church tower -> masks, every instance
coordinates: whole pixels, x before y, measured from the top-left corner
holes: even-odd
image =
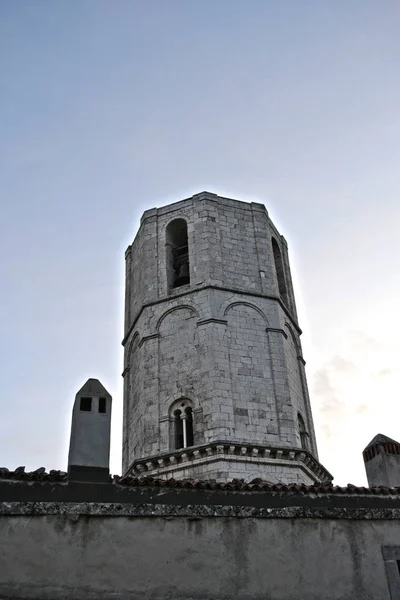
[[[164,207],[148,210],[143,215],[138,233],[126,252],[126,277],[124,363],[123,472],[136,476],[149,475],[164,478],[214,479],[220,481],[261,478],[274,483],[311,483],[331,481],[331,476],[319,462],[304,366],[286,243],[269,218],[265,205],[234,200],[205,192]]]

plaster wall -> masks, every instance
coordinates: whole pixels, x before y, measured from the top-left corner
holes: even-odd
[[[400,487],[400,455],[388,453],[384,451],[377,454],[371,459],[365,463],[366,472],[369,486],[371,487],[375,486]]]
[[[91,395],[92,401],[92,411],[80,411],[80,396],[75,400],[72,417],[70,444],[68,463],[70,465],[89,467],[99,467],[108,469],[109,465],[110,441],[111,413],[111,397],[104,395],[106,404],[106,412],[102,413],[98,412],[98,404],[100,396]]]
[[[152,516],[144,517],[113,516],[106,510],[104,515],[56,514],[0,517],[0,599],[69,600],[112,598],[116,600],[322,600],[390,600],[381,546],[400,546],[400,531],[394,521],[315,518],[175,517]]]

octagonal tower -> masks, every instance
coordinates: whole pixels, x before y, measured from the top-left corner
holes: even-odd
[[[286,242],[270,220],[265,205],[234,200],[203,192],[185,200],[144,212],[138,233],[126,252],[126,288],[124,362],[123,473],[163,477],[227,480],[234,478],[249,480],[257,477],[274,482],[312,483],[331,480],[331,476],[319,462],[306,379]]]

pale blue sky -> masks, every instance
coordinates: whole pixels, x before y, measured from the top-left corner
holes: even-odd
[[[70,416],[75,393],[88,376],[99,377],[114,397],[112,472],[120,472],[123,277],[125,247],[132,241],[142,211],[206,190],[245,200],[264,202],[289,243],[312,403],[321,459],[339,483],[364,483],[361,449],[379,431],[399,440],[400,334],[397,315],[399,302],[400,146],[400,3],[396,0],[201,0],[108,0],[0,0],[0,100],[1,280],[0,369],[1,373],[0,466],[66,468]]]

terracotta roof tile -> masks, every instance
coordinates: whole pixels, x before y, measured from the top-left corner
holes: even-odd
[[[303,494],[330,494],[363,495],[367,494],[374,495],[400,495],[400,488],[377,487],[377,488],[358,487],[350,484],[346,486],[336,486],[330,483],[309,485],[301,484],[274,484],[258,479],[246,483],[244,480],[234,480],[230,482],[223,483],[210,480],[206,481],[192,480],[162,480],[151,477],[145,477],[137,478],[130,476],[119,477],[114,475],[114,483],[125,486],[134,487],[165,487],[185,489],[185,488],[230,491],[256,491],[275,492]]]
[[[131,476],[122,476],[114,475],[113,480],[114,485],[130,487],[142,487],[184,489],[200,489],[214,491],[267,492],[289,494],[323,494],[346,495],[387,495],[396,496],[400,495],[400,487],[393,488],[383,487],[370,488],[366,487],[359,487],[349,484],[345,486],[336,486],[330,483],[309,485],[301,484],[273,484],[258,478],[248,482],[238,479],[227,482],[217,482],[213,480],[200,480],[188,479],[178,480],[172,479],[164,480],[151,477],[144,477],[138,478]],[[68,483],[68,473],[58,470],[51,470],[48,474],[43,466],[31,472],[26,472],[24,467],[19,467],[13,471],[6,468],[0,468],[0,480],[33,481],[64,483]]]
[[[369,443],[364,450],[364,452],[370,448],[371,448],[377,445],[384,444],[394,444],[398,446],[399,442],[396,441],[389,437],[382,434],[377,434]]]
[[[0,479],[28,481],[45,481],[64,482],[68,480],[68,476],[67,473],[59,470],[51,470],[48,474],[43,466],[31,472],[26,472],[24,466],[20,466],[13,471],[3,467],[0,467]]]

